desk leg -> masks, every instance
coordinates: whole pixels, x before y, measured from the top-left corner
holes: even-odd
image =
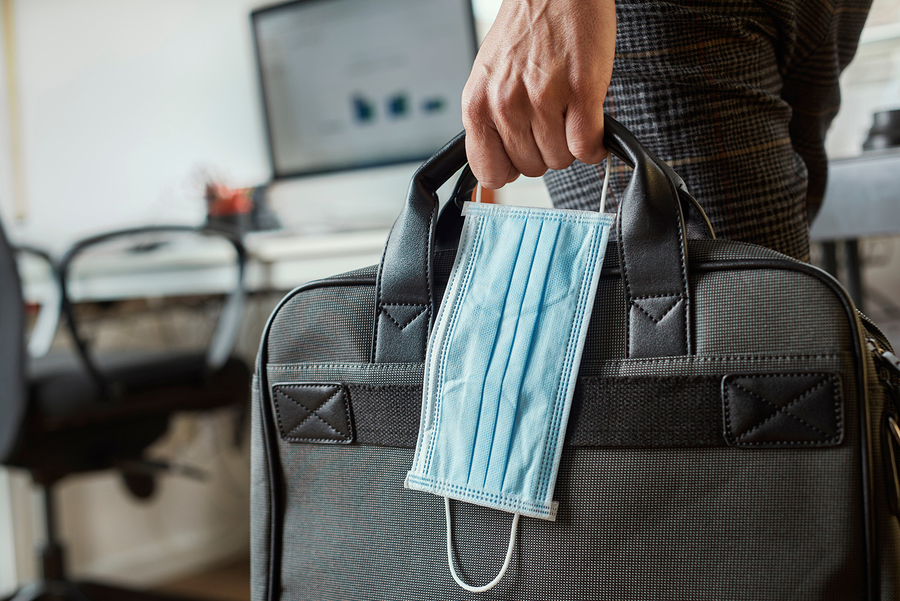
[[[857,309],[864,312],[864,295],[862,281],[861,263],[859,253],[859,243],[857,239],[844,241],[846,285],[848,291],[855,304]]]
[[[827,242],[821,242],[822,252],[822,268],[834,277],[839,279],[837,259],[837,243],[833,241],[829,241]]]

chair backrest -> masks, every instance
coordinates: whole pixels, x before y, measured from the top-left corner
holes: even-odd
[[[116,300],[152,298],[156,301],[169,297],[181,297],[187,294],[225,294],[225,302],[217,320],[208,321],[216,327],[209,335],[205,344],[207,373],[213,373],[220,369],[232,355],[241,323],[245,298],[244,279],[246,252],[239,238],[228,232],[181,225],[157,225],[110,231],[78,241],[65,252],[57,265],[62,297],[63,311],[79,357],[100,388],[109,396],[115,387],[98,360],[96,341],[85,335],[84,322],[74,311],[80,298],[91,298],[91,289],[101,300],[111,287],[117,289]],[[135,335],[130,323],[129,338],[118,342],[134,342],[141,348],[153,348],[152,340]],[[137,350],[126,348],[103,348],[104,354]],[[192,338],[170,330],[168,338]],[[190,331],[195,324],[182,324]]]
[[[14,250],[10,246],[0,222],[0,464],[6,463],[14,447],[24,416],[27,400],[25,339],[25,313],[21,287]]]

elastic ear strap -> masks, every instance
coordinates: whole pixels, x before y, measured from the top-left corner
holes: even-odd
[[[606,160],[604,180],[603,184],[602,189],[601,199],[599,209],[600,212],[604,212],[606,199],[610,180],[611,168],[612,155],[610,154]]]
[[[451,574],[456,583],[462,588],[470,592],[477,593],[485,592],[495,587],[503,578],[510,564],[517,534],[517,530],[520,514],[516,513],[513,517],[508,547],[504,562],[497,576],[491,582],[479,587],[473,587],[463,582],[456,572],[453,559],[452,534],[452,528],[449,498],[444,497],[447,529],[447,544],[448,562]]]

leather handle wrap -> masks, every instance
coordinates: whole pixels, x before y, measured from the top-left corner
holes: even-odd
[[[691,350],[685,220],[682,203],[687,195],[682,181],[668,166],[641,145],[625,127],[607,115],[605,119],[604,146],[635,169],[617,215],[620,255],[628,314],[627,357],[686,356]],[[406,202],[389,235],[378,271],[376,286],[376,306],[371,359],[378,363],[417,363],[423,361],[434,314],[432,256],[435,248],[439,204],[436,191],[466,163],[464,134],[460,134],[422,165],[413,177]]]
[[[609,150],[634,167],[632,178],[626,190],[617,215],[620,263],[623,277],[627,315],[626,357],[635,358],[688,355],[691,351],[690,312],[685,225],[681,204],[678,199],[678,186],[683,186],[680,178],[675,182],[658,158],[642,146],[624,126],[606,117],[604,143]]]

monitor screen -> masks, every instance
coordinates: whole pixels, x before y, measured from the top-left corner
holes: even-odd
[[[267,124],[271,160],[276,178],[419,160],[428,157],[462,129],[460,99],[476,53],[474,22],[470,0],[302,0],[253,11],[252,21]]]

